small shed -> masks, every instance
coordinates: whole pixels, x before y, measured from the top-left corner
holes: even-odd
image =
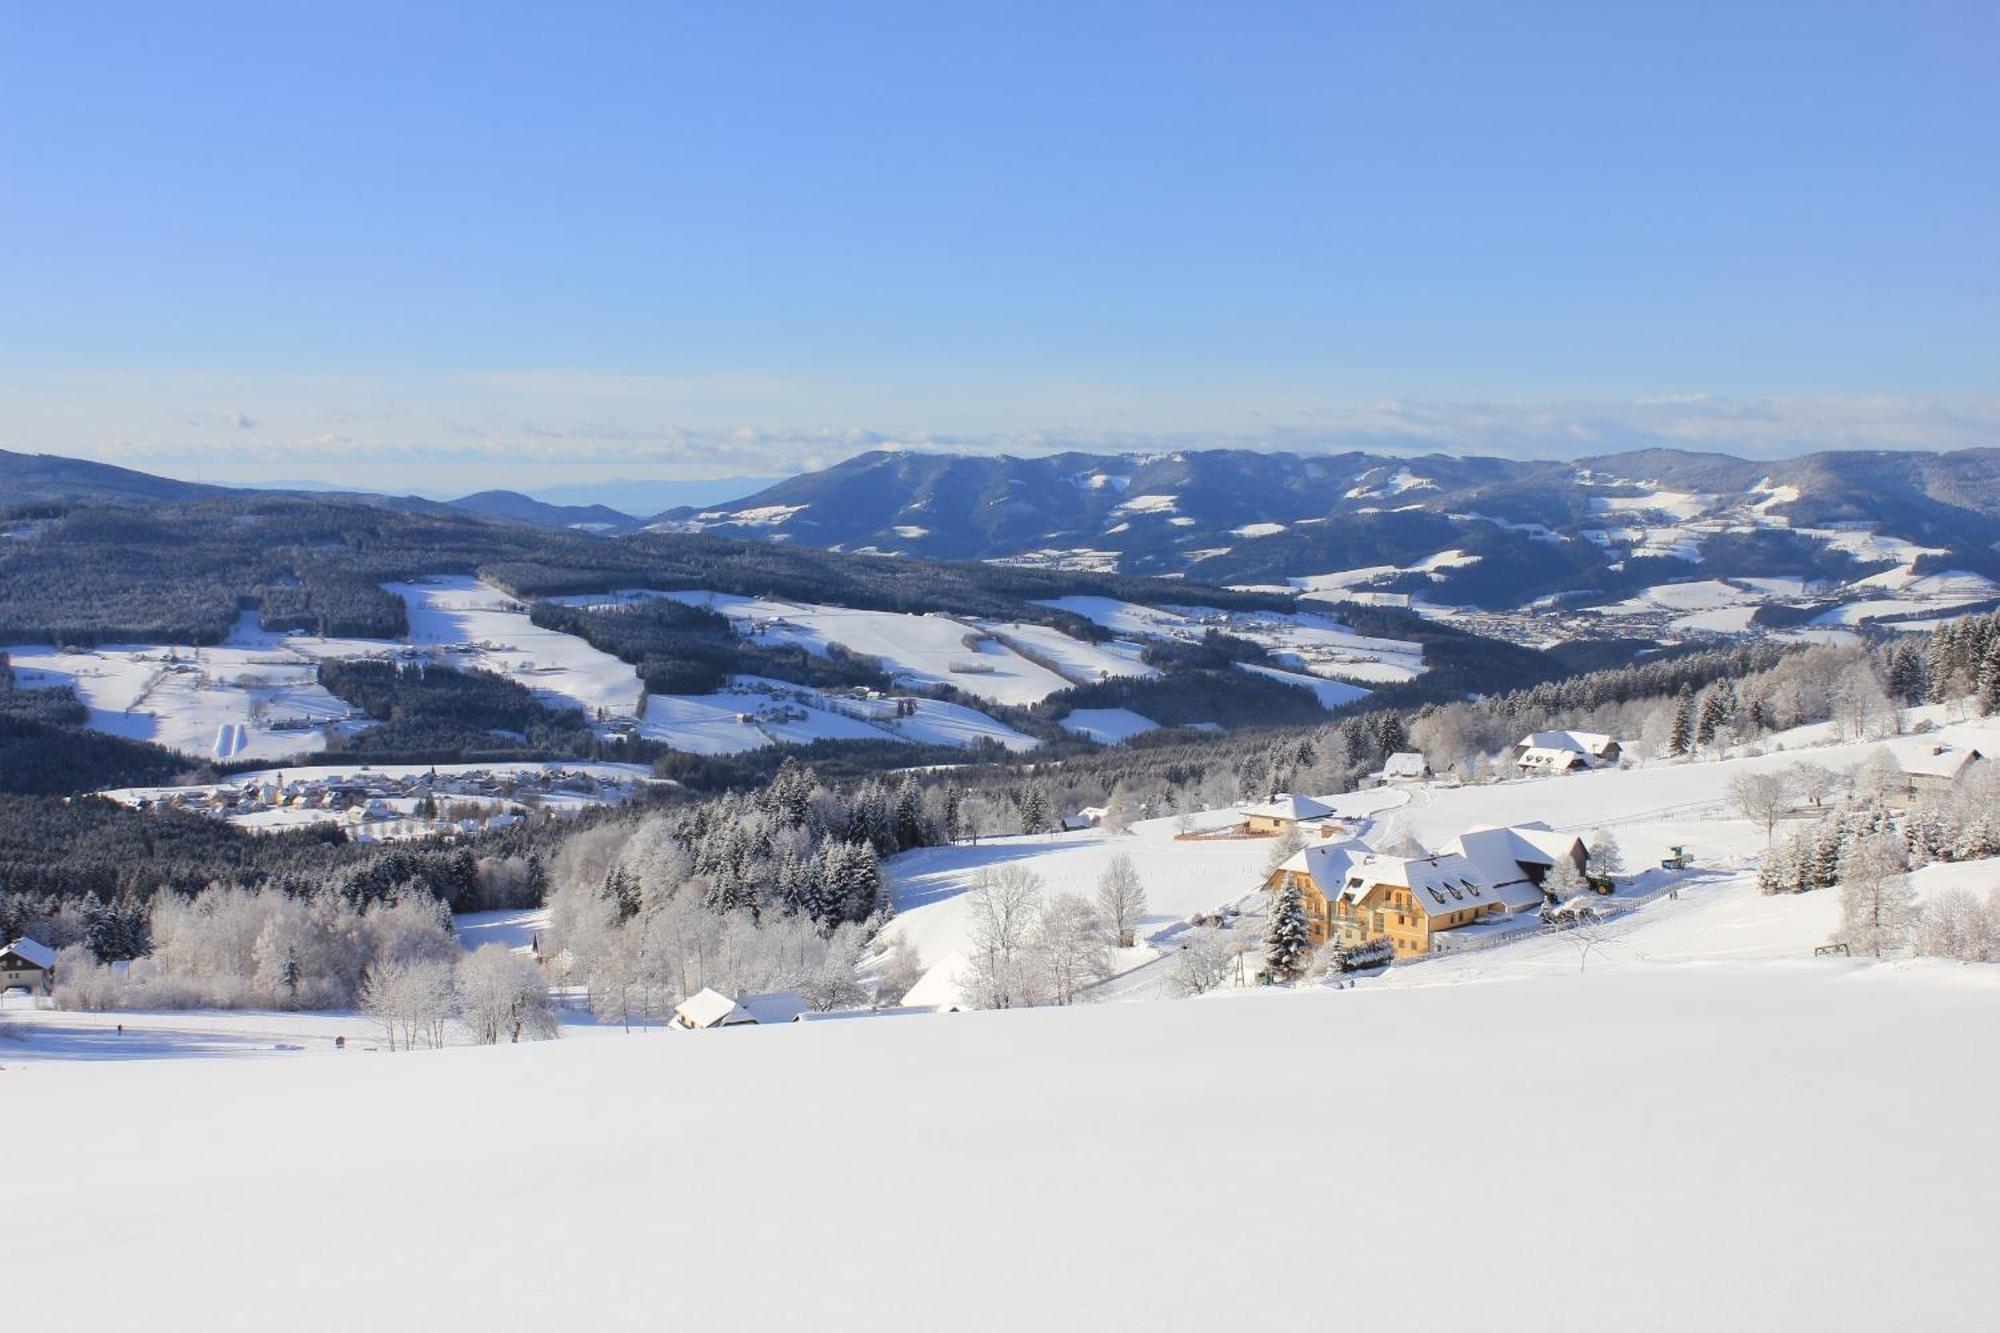
[[[1420,752],[1399,752],[1388,755],[1385,760],[1382,775],[1384,782],[1401,782],[1422,781],[1431,777],[1431,771],[1425,756]]]
[[[754,1024],[759,1020],[733,998],[711,988],[704,988],[676,1007],[672,1024],[683,1029],[696,1030]]]

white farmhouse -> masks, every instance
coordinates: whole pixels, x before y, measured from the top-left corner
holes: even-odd
[[[1563,730],[1531,733],[1516,744],[1517,766],[1528,773],[1562,773],[1582,769],[1615,766],[1621,757],[1622,747],[1616,739],[1606,734]]]
[[[19,988],[33,995],[47,996],[51,992],[55,968],[56,950],[27,937],[20,937],[0,950],[0,994]]]

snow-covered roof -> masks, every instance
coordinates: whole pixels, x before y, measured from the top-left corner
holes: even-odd
[[[1570,748],[1536,746],[1527,748],[1521,755],[1517,763],[1522,767],[1559,770],[1588,765],[1588,759],[1584,753]]]
[[[1419,910],[1429,917],[1498,903],[1510,905],[1466,857],[1452,853],[1422,858],[1402,858],[1376,854],[1362,858],[1351,867],[1342,894],[1352,902],[1361,903],[1376,886],[1408,888]]]
[[[1518,743],[1522,749],[1536,749],[1567,750],[1593,757],[1602,758],[1617,742],[1607,734],[1564,730],[1531,733]]]
[[[675,1010],[676,1019],[691,1028],[708,1028],[757,1022],[758,1020],[731,997],[711,988],[705,988],[681,1003]]]
[[[840,1010],[822,1012],[808,1011],[799,1014],[791,1021],[804,1023],[928,1014],[938,1012],[933,1006],[914,1006],[900,1005],[880,1008]]]
[[[1422,778],[1428,775],[1429,767],[1425,757],[1420,752],[1400,752],[1391,754],[1385,759],[1383,769],[1384,776],[1388,778]]]
[[[789,1022],[806,1012],[810,1006],[797,992],[783,991],[744,997],[738,1004],[756,1023],[765,1024]]]
[[[1554,867],[1560,858],[1573,856],[1579,840],[1575,835],[1554,832],[1543,822],[1512,826],[1482,826],[1466,830],[1442,850],[1465,857],[1511,908],[1520,909],[1541,902],[1541,889],[1531,881],[1526,866]]]
[[[1305,874],[1329,901],[1340,893],[1353,866],[1375,853],[1357,839],[1339,842],[1312,844],[1298,851],[1281,863],[1279,870]]]
[[[907,1008],[919,1007],[950,1008],[962,1007],[963,1001],[960,979],[971,972],[970,962],[962,952],[952,951],[935,963],[913,987],[901,997],[900,1007]]]
[[[1308,797],[1281,792],[1270,801],[1262,804],[1243,807],[1241,812],[1247,817],[1258,817],[1295,822],[1329,817],[1334,813],[1330,806]]]
[[[1935,744],[1918,749],[1904,749],[1897,756],[1900,770],[1906,775],[1955,779],[1972,763],[1983,757],[1977,749],[1957,747],[1946,744]]]
[[[53,967],[56,959],[56,950],[24,935],[6,946],[4,952],[13,953],[36,967],[46,970]]]

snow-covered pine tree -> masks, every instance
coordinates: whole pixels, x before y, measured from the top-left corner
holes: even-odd
[[[1031,782],[1020,791],[1019,807],[1023,834],[1035,834],[1048,831],[1051,826],[1046,799],[1039,784]]]
[[[1288,876],[1274,901],[1265,937],[1265,954],[1268,967],[1277,980],[1288,982],[1295,980],[1304,970],[1312,951],[1309,927],[1300,889]]]
[[[1669,731],[1668,754],[1675,756],[1689,755],[1694,742],[1694,707],[1692,694],[1687,686],[1683,684],[1676,698],[1672,720]]]
[[[893,811],[894,836],[899,847],[904,849],[920,847],[929,844],[930,838],[924,822],[921,794],[914,782],[906,776],[896,789]]]
[[[1928,692],[1928,680],[1924,654],[1912,643],[1905,641],[1896,644],[1891,653],[1888,674],[1888,689],[1894,699],[1901,705],[1912,706],[1923,703]]]
[[[1726,685],[1720,683],[1702,692],[1697,713],[1694,736],[1695,745],[1705,748],[1716,742],[1717,738],[1727,732],[1733,712],[1732,691],[1727,690]]]

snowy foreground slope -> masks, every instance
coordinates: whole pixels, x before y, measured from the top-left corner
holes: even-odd
[[[70,1326],[249,1328],[1209,1329],[1247,1327],[1759,1329],[1990,1328],[2000,1277],[1991,1261],[2000,1161],[1989,1149],[2000,1067],[1980,1040],[2000,1019],[1990,968],[1792,963],[1633,966],[1479,984],[1251,996],[1227,1001],[990,1013],[319,1059],[42,1065],[0,1074],[10,1155],[9,1271],[56,1303]]]

